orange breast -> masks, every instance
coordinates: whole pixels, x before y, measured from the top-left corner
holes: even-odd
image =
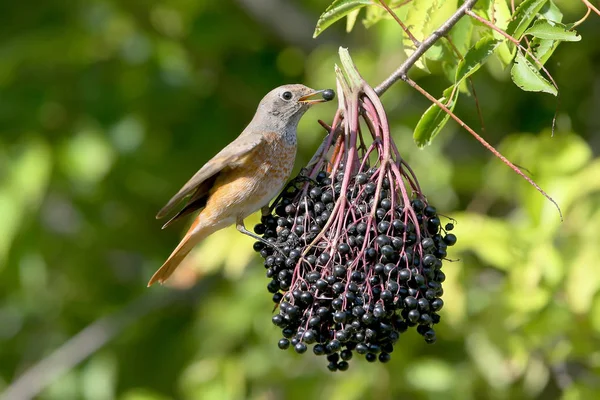
[[[267,133],[264,140],[243,158],[235,168],[226,169],[220,174],[211,191],[206,207],[202,212],[203,216],[224,218],[228,217],[245,218],[268,203],[281,189],[289,177],[293,168],[296,152],[296,145],[287,145],[280,136],[274,133]]]

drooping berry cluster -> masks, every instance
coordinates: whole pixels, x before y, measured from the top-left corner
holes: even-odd
[[[311,344],[315,354],[327,356],[329,370],[346,370],[354,353],[364,355],[368,362],[387,362],[401,333],[412,327],[429,343],[435,343],[436,336],[433,326],[439,322],[445,276],[441,269],[447,246],[451,246],[457,241],[450,222],[443,229],[435,208],[429,205],[422,196],[416,196],[407,205],[388,174],[380,180],[381,169],[362,168],[360,173],[350,176],[347,181],[345,199],[341,198],[345,172],[330,174],[320,170],[314,181],[299,177],[292,181],[272,206],[273,214],[264,217],[254,230],[272,245],[256,242],[254,247],[264,259],[267,277],[271,279],[267,287],[279,309],[271,321],[282,330],[283,338],[278,342],[281,349],[292,347],[299,353],[305,353]],[[345,212],[335,208],[345,202]],[[339,216],[343,221],[331,221]]]

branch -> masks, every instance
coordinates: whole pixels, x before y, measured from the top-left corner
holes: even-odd
[[[421,43],[415,38],[410,30],[400,19],[394,11],[386,4],[385,0],[379,0],[380,3],[383,8],[393,17],[416,47],[420,46]]]
[[[466,12],[471,10],[477,1],[478,0],[466,0],[448,20],[443,24],[418,46],[414,53],[395,71],[379,85],[375,89],[375,91],[379,97],[392,86],[396,81],[401,80],[406,81],[408,71],[419,59],[431,47],[442,37],[447,35],[452,28],[466,13]]]
[[[582,1],[586,6],[586,7],[594,12],[598,15],[600,16],[600,10],[597,8],[587,0],[582,0]]]
[[[551,197],[536,183],[529,177],[522,172],[519,168],[500,153],[482,137],[478,134],[443,104],[432,96],[412,80],[406,77],[406,82],[412,87],[418,91],[429,100],[434,103],[459,124],[463,128],[466,130],[487,149],[491,152],[514,171],[524,179],[552,203],[556,208],[559,214],[561,222],[563,221],[563,216],[560,207],[556,201]]]

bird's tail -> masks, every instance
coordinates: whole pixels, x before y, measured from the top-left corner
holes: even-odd
[[[183,260],[188,254],[197,244],[211,233],[213,232],[208,229],[204,229],[196,230],[198,221],[196,220],[179,244],[164,263],[154,274],[148,283],[148,287],[157,282],[162,284],[168,279]]]

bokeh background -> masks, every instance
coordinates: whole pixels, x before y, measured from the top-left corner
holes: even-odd
[[[446,265],[445,302],[436,345],[427,345],[415,331],[402,336],[389,365],[371,364],[355,359],[346,373],[328,373],[324,359],[277,349],[279,331],[270,321],[273,306],[259,258],[252,250],[253,241],[230,228],[213,236],[192,254],[169,286],[146,288],[146,282],[179,241],[185,223],[163,231],[153,215],[194,172],[245,127],[261,97],[274,86],[299,81],[316,88],[333,87],[338,45],[348,46],[362,74],[375,86],[402,61],[399,29],[391,20],[346,34],[342,23],[312,40],[314,24],[327,3],[315,0],[126,0],[0,2],[0,389],[7,398],[122,400],[201,399],[600,399],[600,40],[600,18],[593,16],[579,28],[583,41],[562,45],[547,65],[561,89],[560,104],[550,95],[523,92],[511,83],[508,74],[492,62],[474,77],[486,128],[481,129],[472,97],[461,100],[456,112],[534,178],[562,207],[564,222],[550,203],[452,122],[427,149],[417,150],[410,134],[428,102],[400,82],[383,97],[397,143],[416,172],[429,199],[441,213],[457,218],[457,242]],[[332,120],[334,103],[311,110],[300,122],[298,168],[309,159],[324,135],[316,119]],[[437,96],[448,84],[440,74],[417,74],[418,82]],[[586,10],[578,0],[557,0],[568,22],[578,20]],[[553,138],[549,129],[557,108],[557,128]]]

